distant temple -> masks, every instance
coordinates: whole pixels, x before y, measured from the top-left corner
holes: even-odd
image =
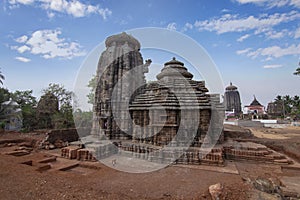
[[[283,103],[281,102],[272,102],[268,103],[267,109],[267,113],[270,118],[274,118],[282,116],[284,114]]]
[[[244,116],[245,114],[247,115],[251,115],[252,119],[255,119],[262,118],[262,117],[265,113],[265,107],[261,104],[260,103],[256,98],[254,95],[254,99],[251,103],[251,104],[244,107]]]
[[[18,103],[14,101],[11,99],[9,99],[9,100],[2,103],[1,107],[1,111],[3,114],[3,119],[0,119],[4,121],[5,125],[5,130],[12,131],[20,131],[23,125],[22,111]]]
[[[226,86],[225,97],[225,107],[226,111],[231,113],[235,116],[239,116],[237,115],[241,114],[242,109],[241,108],[241,104],[240,95],[237,87],[231,84],[233,83],[231,81],[230,84],[227,88]]]

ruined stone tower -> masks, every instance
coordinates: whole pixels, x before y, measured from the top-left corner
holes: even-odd
[[[140,43],[133,37],[123,32],[123,33],[108,37],[105,42],[106,50],[102,53],[98,63],[96,79],[97,83],[95,94],[95,102],[93,108],[93,120],[92,135],[96,136],[98,135],[105,134],[110,139],[128,139],[130,136],[126,134],[132,128],[125,114],[122,119],[122,127],[123,131],[120,130],[115,121],[112,111],[112,106],[111,102],[114,101],[115,105],[124,106],[116,109],[122,110],[123,108],[125,113],[127,104],[122,103],[128,101],[136,85],[141,85],[146,83],[144,73],[149,72],[147,67],[151,61],[147,61],[145,65],[143,63],[143,59],[140,50]],[[122,77],[131,70],[138,66],[143,66],[138,68],[134,81],[128,82],[123,82]],[[113,90],[116,93],[115,98],[112,99]],[[117,83],[120,87],[115,88]],[[123,114],[121,110],[121,116]]]

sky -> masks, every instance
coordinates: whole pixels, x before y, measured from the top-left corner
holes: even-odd
[[[179,0],[151,0],[86,0],[1,0],[0,5],[0,65],[1,71],[5,78],[3,86],[11,91],[20,90],[33,90],[35,96],[40,97],[42,89],[47,87],[49,83],[56,83],[64,85],[68,90],[73,90],[78,75],[85,60],[98,45],[104,42],[108,36],[129,30],[146,27],[155,27],[168,29],[186,35],[201,45],[216,65],[225,86],[231,82],[238,87],[243,105],[249,105],[253,99],[253,94],[265,106],[278,95],[300,95],[300,77],[293,74],[300,60],[300,0]],[[159,65],[172,59],[169,54],[156,54],[142,49],[144,59],[151,58],[154,63],[160,63],[149,70],[153,74],[159,73]]]

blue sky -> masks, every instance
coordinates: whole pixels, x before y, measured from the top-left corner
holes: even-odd
[[[300,55],[300,0],[230,0],[226,1],[214,0],[185,0],[170,1],[114,0],[91,1],[77,0],[5,0],[0,2],[0,64],[1,70],[5,77],[4,86],[11,91],[33,89],[36,96],[40,95],[42,89],[47,87],[48,83],[59,83],[72,90],[76,77],[81,65],[88,54],[108,36],[131,29],[146,27],[157,27],[175,30],[187,35],[202,45],[215,63],[226,86],[231,81],[237,85],[241,94],[243,106],[249,104],[255,95],[260,102],[265,105],[279,95],[300,95],[299,83],[300,79],[292,74],[298,66]],[[150,58],[156,63],[162,63],[171,59],[167,53],[165,58],[156,58],[145,50],[143,58]]]

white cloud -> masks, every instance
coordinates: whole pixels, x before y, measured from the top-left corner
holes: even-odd
[[[98,5],[93,5],[80,2],[82,1],[76,0],[10,0],[9,2],[11,6],[12,5],[16,6],[20,4],[27,5],[36,5],[36,7],[39,7],[47,11],[47,15],[51,18],[55,16],[55,12],[60,13],[66,13],[73,16],[74,17],[78,18],[79,17],[84,17],[91,14],[96,14],[100,15],[103,19],[105,19],[112,14],[112,11],[107,8],[102,8]]]
[[[24,62],[26,63],[32,61],[28,58],[22,57],[15,57],[15,59],[19,61]]]
[[[291,0],[290,3],[290,5],[292,5],[298,8],[300,8],[300,1],[298,0]]]
[[[19,43],[23,43],[27,41],[28,37],[25,35],[24,35],[16,39],[14,40]]]
[[[300,38],[300,26],[295,32],[294,37],[295,39]]]
[[[175,31],[176,29],[177,24],[175,22],[171,22],[173,23],[170,23],[167,25],[167,29]]]
[[[47,12],[47,16],[51,19],[51,18],[55,17],[55,13],[51,12]]]
[[[40,55],[46,59],[59,57],[62,58],[72,59],[73,57],[82,56],[86,54],[85,52],[81,50],[81,46],[78,43],[74,42],[67,42],[65,38],[58,37],[63,33],[59,30],[39,30],[32,33],[32,35],[25,41],[24,41],[23,45],[19,47],[12,47],[12,49],[16,49],[19,53],[23,53],[27,51],[31,53],[36,55]]]
[[[182,29],[183,32],[185,32],[185,31],[193,29],[193,24],[187,23],[186,23]]]
[[[221,12],[224,13],[230,12],[230,10],[228,9],[222,9]]]
[[[241,42],[250,37],[250,34],[245,34],[247,35],[244,35],[237,39],[238,42]]]
[[[9,0],[9,3],[13,5],[18,4],[18,3],[21,4],[28,5],[32,4],[35,0]]]
[[[267,6],[269,8],[278,7],[289,6],[293,6],[299,8],[300,8],[300,1],[298,0],[235,0],[239,3],[242,4],[246,4],[251,3],[255,4],[259,6]]]
[[[256,34],[270,30],[275,26],[284,23],[292,21],[300,18],[300,14],[296,11],[292,11],[288,13],[277,13],[270,15],[262,15],[258,17],[250,16],[242,18],[237,15],[226,14],[221,17],[208,20],[200,21],[196,21],[194,25],[196,27],[201,31],[205,30],[208,31],[214,31],[220,34],[230,32],[242,32],[251,30],[255,30]]]
[[[236,51],[237,54],[240,55],[248,53],[251,49],[252,48],[246,48],[248,49],[240,50]]]
[[[300,44],[296,45],[293,44],[285,48],[284,48],[277,46],[273,46],[265,48],[260,48],[254,51],[250,51],[249,49],[245,50],[238,51],[237,54],[242,55],[240,54],[244,54],[247,56],[252,58],[256,58],[259,56],[265,56],[269,60],[273,58],[279,58],[284,56],[293,55],[300,55]]]
[[[19,53],[23,53],[30,50],[30,48],[28,46],[24,45],[19,47],[18,46],[17,50]]]
[[[264,34],[268,37],[266,38],[274,39],[278,39],[283,37],[287,34],[287,30],[283,30],[278,32],[273,30],[267,32]]]
[[[189,23],[186,23],[185,26],[186,27],[189,29],[192,29],[193,27],[193,25]]]
[[[284,66],[278,64],[276,65],[266,65],[262,67],[266,69],[271,69],[283,67]]]

